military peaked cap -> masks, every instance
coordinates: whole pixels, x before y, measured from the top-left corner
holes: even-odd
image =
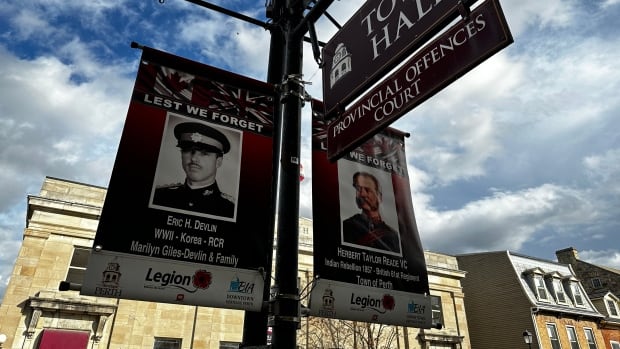
[[[201,123],[193,122],[186,122],[175,125],[174,134],[178,141],[177,146],[182,149],[188,149],[192,148],[203,149],[212,152],[223,154],[227,153],[230,149],[230,143],[226,136],[223,133],[212,127]]]

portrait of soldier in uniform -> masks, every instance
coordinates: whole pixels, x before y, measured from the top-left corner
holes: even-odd
[[[342,234],[343,242],[369,247],[375,249],[393,252],[400,254],[401,250],[399,233],[394,229],[385,223],[381,215],[380,209],[383,198],[381,187],[377,177],[370,173],[357,171],[353,174],[352,183],[355,190],[355,202],[357,207],[362,211],[344,220],[342,224]]]
[[[180,164],[185,174],[184,180],[177,183],[158,186],[154,191],[152,201],[153,205],[229,218],[233,218],[235,214],[235,201],[234,197],[222,191],[217,181],[216,176],[224,160],[224,155],[230,151],[232,145],[226,135],[214,127],[198,122],[182,122],[175,125],[173,130],[177,148],[180,154]]]

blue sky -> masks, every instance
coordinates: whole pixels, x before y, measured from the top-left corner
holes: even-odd
[[[515,42],[391,125],[412,135],[407,142],[408,164],[417,223],[425,249],[451,254],[496,250],[509,250],[555,261],[555,251],[572,246],[578,250],[583,260],[620,269],[620,92],[620,41],[617,19],[620,15],[620,0],[502,0],[502,4]],[[94,0],[9,0],[0,7],[0,184],[0,297],[4,293],[23,235],[27,194],[38,194],[45,175],[101,186],[108,184],[141,52],[128,46],[133,41],[264,81],[268,59],[269,31],[180,0],[141,0]],[[311,217],[310,115],[305,107],[302,128],[302,160],[306,177],[301,186],[301,216]],[[304,48],[304,79],[312,82],[307,93],[322,100],[321,73],[313,58],[310,46]],[[264,21],[264,0],[212,2]],[[342,24],[362,5],[360,0],[335,1],[327,11]],[[337,29],[324,18],[317,23],[318,39],[327,42]]]

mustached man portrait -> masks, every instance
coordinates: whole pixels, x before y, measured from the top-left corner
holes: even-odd
[[[394,197],[392,190],[391,181],[385,179],[386,175],[389,180],[390,174],[361,166],[357,166],[351,161],[341,161],[339,165],[340,200],[342,223],[341,235],[343,244],[397,255],[401,255],[401,241],[398,230],[398,221]],[[354,166],[345,166],[348,162]]]
[[[169,113],[160,152],[155,178],[155,183],[152,193],[151,207],[161,208],[175,212],[189,213],[232,221],[236,215],[236,201],[239,176],[241,132],[201,121],[184,117]]]

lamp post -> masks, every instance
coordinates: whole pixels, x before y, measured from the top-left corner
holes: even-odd
[[[531,349],[532,337],[532,333],[527,330],[525,330],[522,335],[523,335],[523,338],[526,344],[528,344],[529,349]]]
[[[1,333],[0,334],[0,349],[3,348],[3,344],[6,342],[7,336],[5,334]]]

